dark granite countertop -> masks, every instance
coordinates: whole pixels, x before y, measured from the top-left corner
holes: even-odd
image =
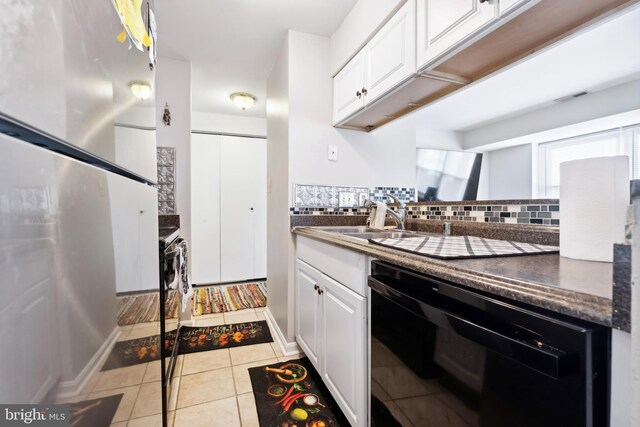
[[[165,241],[163,240],[165,240],[175,232],[179,230],[179,227],[171,226],[169,227],[159,227],[159,240]]]
[[[612,291],[613,269],[611,263],[584,261],[565,258],[555,254],[451,260],[444,260],[426,257],[372,244],[363,239],[326,231],[322,231],[322,227],[294,227],[293,232],[298,235],[309,237],[369,255],[374,258],[469,287],[566,315],[608,326],[612,326]]]

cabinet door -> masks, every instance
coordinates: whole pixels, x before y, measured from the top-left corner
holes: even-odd
[[[192,229],[191,246],[191,279],[193,283],[198,284],[216,283],[221,281],[220,236],[220,135],[192,134],[191,139],[191,225]]]
[[[367,377],[368,367],[366,355],[366,302],[365,298],[349,290],[345,287],[332,279],[323,275],[319,284],[321,289],[322,318],[322,364],[321,373],[324,383],[329,389],[352,426],[367,426]]]
[[[46,239],[31,239],[31,245],[20,246],[21,240],[14,246],[5,239],[0,267],[7,273],[3,278],[3,298],[0,304],[0,348],[3,362],[0,367],[0,376],[3,380],[0,386],[0,402],[11,404],[41,403],[61,376],[59,324],[61,315],[65,314],[57,303],[56,280],[52,264],[52,256],[57,247],[48,244]],[[66,290],[66,286],[57,286]]]
[[[531,1],[538,1],[536,0],[499,0],[499,15],[502,16],[507,13],[509,13],[518,9]]]
[[[266,190],[265,165],[266,161],[264,145],[265,139],[222,136],[221,140],[220,155],[220,190],[221,198],[220,203],[221,253],[221,281],[225,282],[246,280],[256,278],[255,263],[256,234],[257,228],[255,217],[258,208],[263,209],[260,215],[266,215],[266,209],[261,207]],[[260,229],[260,233],[267,232]]]
[[[319,322],[320,310],[320,295],[318,294],[319,282],[321,275],[319,271],[300,260],[296,261],[296,340],[300,346],[317,370],[321,370],[318,363],[320,339],[319,336],[320,320]]]
[[[267,179],[266,140],[262,139],[256,139],[257,143],[253,145],[257,157],[253,171],[255,182],[253,191],[254,199],[253,205],[254,243],[254,278],[266,278],[267,238]]]
[[[365,56],[364,51],[360,51],[334,78],[333,83],[333,117],[334,125],[363,108],[364,104],[364,98],[361,91],[364,87],[364,78]]]
[[[138,184],[138,192],[139,196],[138,203],[140,207],[139,212],[140,259],[140,277],[141,283],[140,288],[143,290],[153,290],[157,291],[159,286],[159,274],[158,255],[159,249],[158,244],[158,202],[157,191],[155,188]]]
[[[415,47],[415,1],[409,0],[384,26],[365,47],[366,62],[365,77],[365,104],[371,103],[380,97],[416,72]]]
[[[107,179],[110,203],[114,254],[116,273],[116,292],[128,292],[142,290],[140,265],[142,261],[140,231],[140,225],[141,215],[139,211],[140,199],[139,187],[141,184],[115,174],[107,174]],[[153,255],[157,260],[157,249]],[[157,243],[157,229],[155,237]]]
[[[495,19],[497,14],[497,0],[489,0],[482,3],[478,0],[417,0],[417,55],[418,69],[430,65],[441,56],[480,30]]]

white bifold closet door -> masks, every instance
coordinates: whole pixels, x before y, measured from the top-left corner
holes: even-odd
[[[221,241],[221,282],[259,278],[266,277],[266,143],[265,139],[222,136],[220,155],[221,160],[220,169]]]
[[[239,281],[266,277],[266,139],[199,134],[193,133],[191,142],[192,202],[192,232],[191,275],[193,283],[198,284]]]
[[[198,284],[215,283],[220,282],[220,179],[220,136],[204,134],[191,134],[191,196],[192,204],[191,219],[192,235],[190,259],[191,267],[191,279],[193,283]]]

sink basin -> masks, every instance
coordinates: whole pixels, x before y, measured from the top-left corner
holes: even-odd
[[[364,226],[337,226],[335,227],[317,227],[317,229],[322,231],[336,233],[344,235],[363,239],[384,238],[396,238],[415,237],[420,235],[417,232],[393,229],[391,230],[385,230],[375,229]]]
[[[332,232],[342,234],[364,233],[382,231],[378,230],[364,226],[337,226],[335,227],[317,227],[318,230],[328,232]]]
[[[400,231],[396,230],[390,231],[386,231],[376,230],[378,231],[355,233],[342,233],[344,234],[353,237],[365,239],[383,238],[387,238],[389,239],[394,238],[398,238],[415,237],[419,236],[417,233],[408,231]]]

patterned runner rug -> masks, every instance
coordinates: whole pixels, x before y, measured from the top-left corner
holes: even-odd
[[[266,306],[266,282],[257,282],[255,283],[248,283],[228,285],[219,285],[207,287],[202,287],[194,289],[194,296],[193,315],[197,316],[215,313],[221,313],[245,309],[262,307]]]
[[[184,326],[180,328],[179,341],[179,354],[183,354],[270,342],[274,341],[266,321],[256,321],[203,327],[190,327]],[[102,371],[149,362],[160,359],[160,335],[153,336],[117,342],[103,367]],[[175,340],[175,330],[166,333],[165,345],[174,344],[169,341]]]
[[[227,285],[218,285],[195,288],[194,293],[193,315],[195,316],[233,311],[250,308],[257,308],[266,306],[266,282],[257,282],[255,283],[247,283]],[[118,325],[122,326],[140,323],[159,321],[159,296],[157,292],[118,297]],[[170,294],[167,309],[167,318],[177,318],[179,308],[177,294],[174,290]]]
[[[117,299],[119,312],[118,315],[118,325],[122,326],[140,323],[159,321],[159,296],[157,292],[143,294],[119,297]],[[179,301],[176,291],[170,292],[167,307],[167,318],[177,318],[179,309],[178,305]]]

